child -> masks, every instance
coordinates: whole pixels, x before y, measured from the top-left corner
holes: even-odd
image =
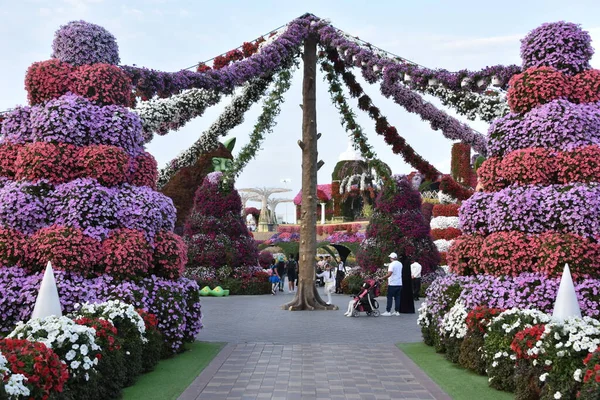
[[[331,264],[326,264],[325,269],[326,270],[319,274],[317,274],[317,277],[322,277],[324,281],[325,285],[324,290],[324,294],[326,294],[328,299],[326,304],[329,305],[331,304],[331,295],[335,290],[335,273],[332,268]]]
[[[275,295],[279,286],[280,278],[279,274],[278,274],[276,261],[277,260],[273,259],[270,267],[271,271],[271,275],[269,279],[269,280],[272,285],[272,295]]]

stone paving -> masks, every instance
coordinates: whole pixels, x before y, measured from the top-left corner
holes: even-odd
[[[316,399],[451,399],[393,344],[400,342],[416,342],[421,340],[415,314],[396,317],[368,317],[363,314],[357,318],[348,318],[343,316],[351,297],[343,295],[333,295],[333,303],[341,307],[338,311],[294,312],[281,310],[280,306],[292,298],[293,294],[281,293],[275,296],[233,296],[222,298],[202,298],[203,328],[197,340],[227,342],[228,344],[181,396],[180,400]],[[380,297],[380,309],[384,310],[385,298]]]

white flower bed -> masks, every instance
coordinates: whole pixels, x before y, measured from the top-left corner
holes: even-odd
[[[76,312],[85,315],[91,315],[105,318],[115,326],[115,319],[119,318],[130,321],[138,328],[142,342],[146,343],[145,332],[146,332],[144,320],[137,312],[133,306],[119,300],[110,300],[103,303],[84,303]]]
[[[422,327],[425,328],[429,326],[431,321],[428,315],[428,305],[427,301],[424,301],[418,310],[418,317],[417,324]]]
[[[459,217],[458,217],[437,216],[439,217],[434,217],[431,221],[430,225],[431,229],[446,229],[451,227],[454,228],[458,229],[459,219]]]
[[[452,244],[454,240],[438,239],[439,240],[435,240],[434,243],[439,252],[447,252]]]
[[[465,308],[465,304],[460,301],[457,301],[447,314],[445,314],[439,327],[441,336],[459,339],[464,338],[467,332],[467,328],[466,319],[469,311]]]
[[[459,201],[455,198],[441,191],[439,191],[438,194],[438,199],[441,204],[453,204],[458,202]]]
[[[90,372],[95,373],[95,367],[99,361],[96,355],[102,350],[95,342],[95,329],[77,324],[71,319],[67,317],[50,316],[40,319],[36,318],[25,323],[19,322],[16,327],[7,337],[11,338],[24,339],[34,342],[41,342],[54,351],[68,367],[70,377],[84,377],[87,382]]]

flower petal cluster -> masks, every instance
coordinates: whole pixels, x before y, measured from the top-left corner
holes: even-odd
[[[82,20],[78,21],[72,21],[56,30],[52,46],[53,51],[52,57],[76,66],[89,64],[104,63],[116,65],[120,62],[118,47],[115,37],[103,27]]]
[[[507,94],[508,104],[513,113],[525,113],[540,105],[544,104],[556,99],[567,99],[570,95],[572,90],[569,79],[562,73],[550,67],[530,67],[523,72],[512,77],[509,83],[510,87]]]

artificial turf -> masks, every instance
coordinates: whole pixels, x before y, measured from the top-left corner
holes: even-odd
[[[433,347],[428,346],[423,343],[401,343],[396,345],[410,358],[435,382],[454,400],[471,400],[475,399],[498,400],[507,400],[515,398],[513,394],[496,390],[488,386],[488,378],[474,373],[446,360],[442,354],[436,353]]]
[[[177,399],[182,392],[186,389],[219,352],[223,347],[225,343],[201,342],[195,342],[188,345],[186,351],[171,358],[160,361],[154,371],[143,375],[139,377],[134,385],[123,390],[123,400],[162,400]]]

